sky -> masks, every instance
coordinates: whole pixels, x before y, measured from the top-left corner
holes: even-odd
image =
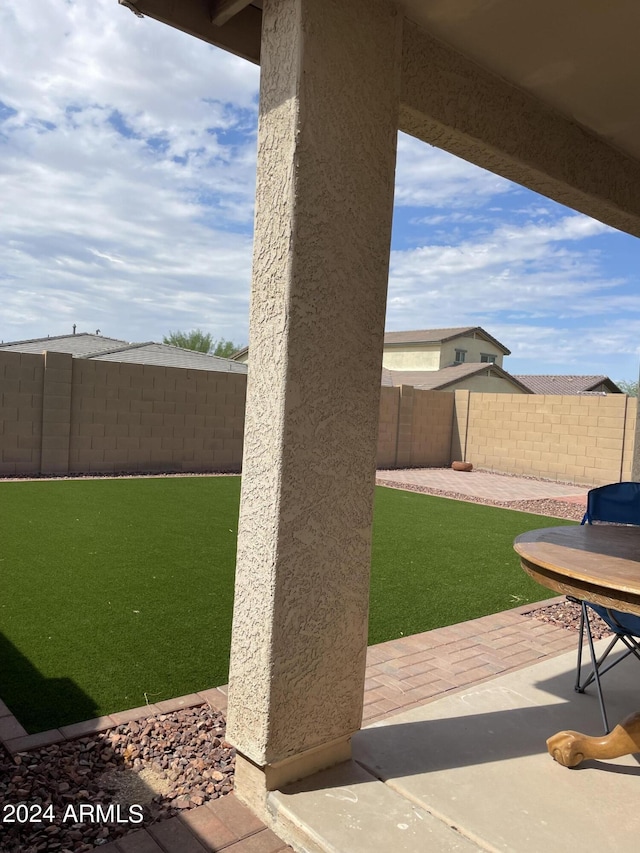
[[[71,333],[71,327],[129,341],[160,340],[171,331],[197,328],[240,345],[247,344],[255,174],[259,69],[247,62],[147,18],[140,19],[113,0],[4,0],[0,6],[0,340],[10,341]],[[640,349],[640,241],[415,139],[399,134],[386,330],[480,325],[512,351],[503,364],[510,373],[608,374],[612,379],[637,380]]]

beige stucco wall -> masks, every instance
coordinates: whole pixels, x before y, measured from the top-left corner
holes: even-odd
[[[443,368],[450,365],[455,362],[455,353],[456,349],[466,350],[465,363],[474,362],[472,363],[481,362],[481,354],[495,355],[496,359],[495,363],[502,368],[503,360],[503,353],[494,345],[489,342],[478,338],[468,337],[464,336],[442,344],[439,368]]]
[[[2,405],[0,412],[0,475],[48,473],[54,474],[153,471],[239,471],[241,466],[246,386],[246,375],[77,359],[63,353],[34,354],[0,353]]]
[[[440,344],[416,344],[400,346],[385,346],[383,353],[383,367],[390,370],[438,370],[440,366]]]
[[[229,686],[228,736],[241,758],[235,791],[246,798],[248,766],[264,768],[263,783],[279,771],[296,774],[300,755],[319,750],[327,765],[336,760],[333,746],[348,749],[349,738],[361,721],[366,649],[371,532],[382,353],[393,198],[401,21],[392,3],[355,0],[346,3],[321,0],[272,0],[264,4],[255,226],[250,321],[250,363]]]
[[[455,362],[455,349],[466,349],[466,362],[480,362],[483,354],[496,356],[496,364],[502,368],[503,354],[501,350],[489,342],[473,337],[461,337],[449,342],[441,343],[410,344],[398,345],[385,345],[383,353],[383,367],[392,370],[439,370]]]

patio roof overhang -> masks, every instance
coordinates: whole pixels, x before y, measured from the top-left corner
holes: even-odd
[[[397,5],[404,17],[399,129],[627,232],[640,236],[640,124],[635,95],[640,89],[640,62],[636,35],[640,27],[640,6],[633,0],[615,0],[611,3],[586,5],[580,0],[542,0],[534,5],[524,0],[503,0],[489,4],[447,3],[442,0],[398,0]],[[263,0],[118,0],[138,13],[158,20],[259,64]]]

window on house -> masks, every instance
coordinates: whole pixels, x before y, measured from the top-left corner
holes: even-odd
[[[456,349],[455,352],[455,363],[457,364],[464,363],[466,359],[466,350]]]
[[[481,356],[480,361],[484,363],[496,363],[496,356],[491,354],[481,354]]]

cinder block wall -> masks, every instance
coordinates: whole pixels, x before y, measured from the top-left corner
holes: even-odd
[[[451,459],[452,422],[454,406],[454,394],[450,392],[421,390],[414,391],[412,429],[410,443],[410,466],[415,467],[438,467],[449,466]]]
[[[215,470],[239,471],[241,466],[246,382],[246,375],[144,365],[74,359],[69,467],[71,473],[122,471],[195,471]]]
[[[67,354],[49,352],[41,355],[0,352],[0,476],[18,475],[182,471],[239,471],[241,467],[246,386],[246,375],[76,359]]]
[[[76,359],[65,353],[27,354],[0,351],[0,476],[157,471],[239,471],[241,467],[246,383],[246,375]],[[623,395],[594,396],[518,395],[492,393],[427,391],[406,386],[381,389],[378,467],[443,466],[462,458],[483,469],[598,485],[632,478],[637,402]]]
[[[451,442],[450,461],[462,461],[466,459],[466,453],[468,422],[470,392],[467,390],[457,390],[453,392],[454,400],[454,408],[452,420]]]
[[[393,468],[396,464],[396,454],[398,427],[400,389],[396,387],[381,387],[379,414],[379,427],[377,461],[378,468]]]
[[[44,363],[42,355],[25,354],[10,352],[0,352],[0,476],[13,476],[17,474],[39,474],[41,461]]]
[[[621,481],[627,481],[632,480],[633,461],[637,416],[637,401],[633,398],[627,398],[626,419],[622,456],[622,472]]]
[[[381,391],[377,463],[379,468],[424,467],[447,466],[450,461],[451,431],[454,406],[454,395],[447,392],[422,390],[404,385],[400,387],[383,387]]]
[[[470,393],[465,458],[479,468],[511,473],[540,476],[551,479],[565,480],[594,486],[630,477],[636,402],[623,395],[589,396],[521,395]]]

